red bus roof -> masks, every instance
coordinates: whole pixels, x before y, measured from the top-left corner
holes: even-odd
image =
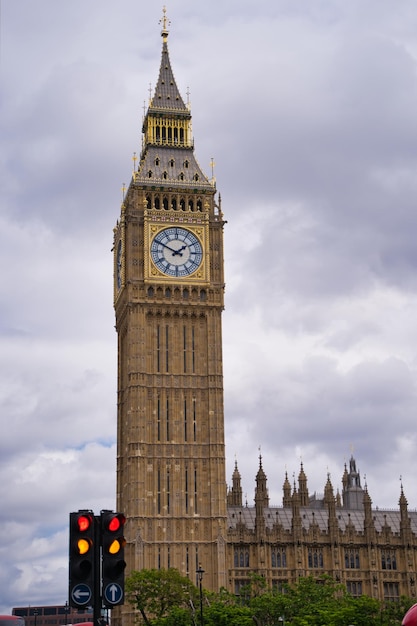
[[[408,610],[404,617],[402,621],[402,626],[417,626],[417,603],[416,603]]]

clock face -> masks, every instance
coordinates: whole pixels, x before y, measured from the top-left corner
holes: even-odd
[[[153,262],[158,269],[167,276],[178,277],[183,277],[188,276],[197,270],[200,266],[202,262],[203,256],[202,246],[198,238],[189,230],[179,227],[171,227],[158,232],[153,239],[151,245],[151,257]]]
[[[121,239],[118,244],[117,251],[117,261],[116,259],[117,267],[117,288],[119,289],[121,288],[122,280],[121,274],[122,264],[122,244]]]

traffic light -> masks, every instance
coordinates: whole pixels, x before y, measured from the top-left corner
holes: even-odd
[[[78,607],[84,607],[91,604],[94,593],[95,567],[95,517],[92,512],[87,510],[70,513],[70,528],[69,535],[70,539],[69,548],[69,601],[71,606]]]
[[[102,567],[102,594],[104,606],[109,607],[115,606],[123,603],[124,599],[124,572],[126,565],[124,558],[124,549],[126,541],[123,535],[126,519],[123,514],[110,511],[101,511],[101,518]]]

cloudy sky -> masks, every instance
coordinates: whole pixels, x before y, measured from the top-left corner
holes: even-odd
[[[410,509],[417,507],[417,423],[417,3],[413,0],[233,0],[216,3],[193,0],[172,0],[167,7],[170,25],[169,52],[177,83],[185,99],[189,87],[197,159],[208,175],[212,156],[225,219],[226,301],[223,330],[228,483],[237,458],[248,503],[252,504],[260,449],[272,504],[280,504],[285,471],[297,477],[302,460],[311,492],[322,492],[329,471],[335,490],[352,451],[375,506],[397,508],[401,476]],[[96,512],[115,506],[116,340],[112,302],[112,230],[119,214],[123,183],[130,182],[133,152],[140,150],[142,109],[157,79],[161,52],[160,21],[163,4],[133,0],[1,0],[0,77],[0,192],[0,307],[0,405],[1,409],[0,468],[0,614],[16,606],[65,602],[67,591],[68,513],[90,507]]]

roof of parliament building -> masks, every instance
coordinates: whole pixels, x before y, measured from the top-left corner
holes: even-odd
[[[342,494],[334,494],[329,475],[322,498],[316,494],[308,495],[307,478],[302,463],[298,479],[298,487],[294,481],[292,488],[286,473],[283,488],[282,506],[270,506],[267,485],[267,478],[262,466],[262,458],[256,478],[255,506],[249,506],[247,502],[243,504],[239,470],[236,462],[233,474],[233,484],[228,493],[228,527],[230,531],[245,527],[248,532],[255,529],[259,512],[258,505],[262,513],[266,531],[279,530],[285,534],[292,532],[294,516],[299,516],[302,530],[306,532],[315,527],[319,533],[328,533],[329,517],[332,509],[339,529],[343,534],[356,533],[363,533],[365,526],[368,522],[367,513],[371,515],[371,522],[376,533],[382,536],[386,534],[391,536],[400,534],[402,517],[401,513],[402,509],[410,521],[411,531],[417,535],[417,511],[409,511],[402,486],[397,510],[372,508],[372,502],[366,485],[361,487],[360,474],[356,469],[356,462],[352,455],[349,465],[349,472],[346,463],[342,481]]]

